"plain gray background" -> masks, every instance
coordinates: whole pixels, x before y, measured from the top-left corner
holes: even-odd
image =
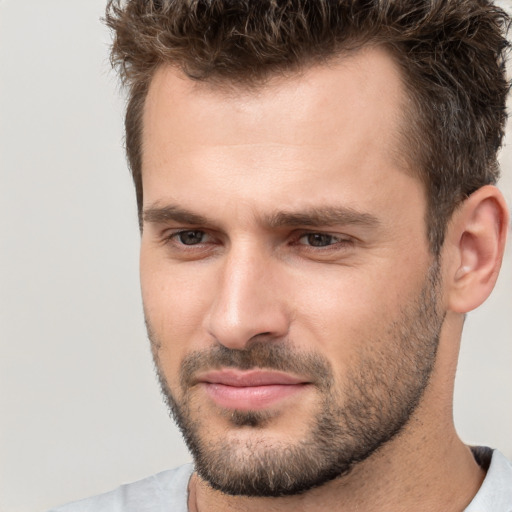
[[[0,476],[0,512],[37,512],[64,502],[100,492],[189,460],[179,435],[162,404],[153,371],[143,325],[138,280],[138,236],[134,195],[122,151],[122,112],[124,104],[108,62],[109,34],[99,21],[105,0],[4,0],[0,2]],[[497,447],[512,458],[512,252],[509,244],[499,285],[488,302],[468,318],[457,379],[455,403],[456,424],[465,441]],[[512,147],[502,151],[503,176],[501,188],[512,205]]]

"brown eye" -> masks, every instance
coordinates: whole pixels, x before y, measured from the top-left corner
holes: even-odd
[[[206,234],[202,231],[194,230],[186,230],[188,231],[183,231],[176,234],[176,236],[181,243],[185,245],[194,245],[199,244],[203,242]]]

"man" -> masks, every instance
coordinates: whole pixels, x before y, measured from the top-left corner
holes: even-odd
[[[453,383],[464,315],[485,301],[495,284],[504,249],[509,215],[503,198],[494,185],[499,173],[495,157],[503,135],[507,82],[504,75],[506,14],[484,0],[417,1],[243,0],[110,0],[106,20],[115,33],[113,57],[130,92],[126,118],[126,148],[136,187],[141,229],[141,283],[148,332],[163,393],[193,455],[194,463],[57,510],[132,511],[150,510],[199,511],[308,510],[509,512],[512,508],[512,466],[497,450],[467,447],[456,434],[452,418]]]

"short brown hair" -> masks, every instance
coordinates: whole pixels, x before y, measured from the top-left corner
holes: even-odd
[[[403,78],[413,104],[408,116],[406,151],[409,163],[426,185],[428,201],[427,231],[432,252],[437,255],[442,246],[447,223],[458,204],[483,185],[495,183],[500,173],[496,157],[502,140],[506,118],[505,102],[509,84],[505,76],[505,55],[509,17],[488,0],[109,0],[106,12],[106,23],[114,32],[112,59],[129,91],[129,99],[125,119],[127,156],[136,188],[139,216],[142,208],[142,114],[149,85],[157,67],[166,63],[180,68],[193,80],[225,82],[241,86],[252,86],[264,83],[267,78],[278,73],[294,71],[310,64],[325,61],[345,51],[372,44],[383,45],[389,49],[402,69]]]

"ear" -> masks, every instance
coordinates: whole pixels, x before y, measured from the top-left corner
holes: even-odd
[[[473,193],[456,211],[447,228],[445,243],[446,271],[444,275],[449,310],[459,313],[465,313],[474,309],[484,302],[490,294],[497,280],[503,256],[508,228],[509,215],[506,203],[500,191],[495,186],[484,186]]]

